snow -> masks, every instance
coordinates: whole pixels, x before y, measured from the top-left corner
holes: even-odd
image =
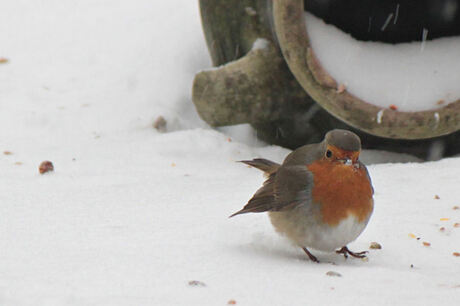
[[[331,76],[335,78],[338,84],[344,84],[350,93],[379,107],[388,108],[393,104],[397,106],[399,111],[421,111],[439,108],[438,102],[442,100],[446,104],[456,101],[460,98],[460,80],[458,54],[460,47],[460,37],[441,38],[427,41],[428,29],[421,29],[420,34],[421,42],[402,43],[394,45],[377,42],[365,42],[356,40],[349,35],[330,25],[326,24],[320,19],[307,12],[305,18],[310,42],[321,64]],[[383,32],[393,16],[392,12],[380,28]]]
[[[395,16],[394,23],[395,24],[397,23],[399,15],[400,4],[398,3],[396,6]]]
[[[436,123],[436,129],[438,125],[440,120],[440,116],[438,112],[436,112],[435,111],[434,116]]]
[[[380,124],[381,124],[383,115],[385,110],[383,109],[381,109],[377,114],[377,123]]]
[[[267,39],[263,38],[257,38],[253,44],[253,45],[252,49],[255,50],[262,49],[266,49],[268,47],[270,43]]]
[[[393,17],[393,13],[390,13],[387,17],[386,21],[385,22],[381,28],[381,31],[385,31],[386,28],[390,22]]]
[[[460,284],[457,267],[460,259],[451,254],[459,251],[460,228],[453,227],[460,219],[460,211],[452,208],[460,203],[457,182],[460,159],[456,158],[430,163],[389,164],[371,165],[369,169],[375,188],[375,211],[366,230],[349,248],[356,251],[366,250],[373,240],[382,244],[382,250],[371,250],[368,262],[343,258],[338,255],[312,251],[323,263],[310,263],[303,252],[275,234],[265,214],[246,215],[231,219],[226,218],[242,207],[264,180],[261,173],[234,161],[261,156],[280,162],[290,150],[264,144],[247,125],[213,130],[199,119],[190,101],[191,83],[195,72],[211,66],[203,36],[196,1],[153,1],[63,0],[58,1],[9,1],[0,10],[0,55],[10,61],[0,65],[0,261],[0,305],[225,305],[232,299],[239,305],[363,305],[457,305],[460,297]],[[52,160],[56,172],[40,175],[37,168],[42,160]],[[161,134],[151,126],[160,115],[167,120],[167,132]],[[423,241],[430,242],[430,247],[423,246]],[[409,238],[411,233],[422,239]],[[369,158],[374,152],[364,152]]]

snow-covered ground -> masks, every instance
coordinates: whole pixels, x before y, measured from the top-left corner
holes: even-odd
[[[11,1],[3,3],[0,13],[0,56],[10,60],[0,66],[0,299],[0,305],[225,305],[233,303],[239,305],[458,305],[460,298],[460,258],[452,255],[460,250],[460,228],[453,227],[460,219],[460,193],[458,189],[459,158],[424,164],[381,164],[368,167],[374,182],[376,209],[368,228],[350,248],[358,251],[367,249],[372,241],[380,242],[383,249],[370,251],[368,262],[315,252],[323,263],[312,264],[302,252],[277,235],[263,213],[227,219],[229,215],[242,207],[263,181],[261,173],[234,161],[258,156],[281,161],[289,150],[259,142],[249,128],[212,130],[199,119],[190,100],[191,81],[195,72],[211,65],[202,33],[196,1],[61,0],[57,1]],[[54,163],[55,173],[38,174],[38,165],[47,158]],[[160,133],[151,126],[160,114],[168,121],[167,133]],[[328,271],[340,272],[341,277],[327,276]]]

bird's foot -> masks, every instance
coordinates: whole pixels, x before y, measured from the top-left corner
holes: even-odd
[[[307,254],[311,261],[318,263],[319,263],[319,260],[312,254],[311,254],[307,248],[303,247],[302,249],[303,249],[306,254]]]
[[[346,246],[345,246],[338,250],[337,249],[336,253],[341,254],[343,254],[345,258],[348,258],[348,254],[349,255],[356,258],[365,258],[367,253],[368,253],[367,251],[357,252],[353,252],[349,250]]]

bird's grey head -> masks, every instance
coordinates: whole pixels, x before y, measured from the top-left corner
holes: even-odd
[[[325,137],[324,141],[327,146],[333,146],[339,149],[347,151],[352,151],[356,152],[361,150],[361,142],[359,137],[354,133],[350,131],[346,130],[339,129],[335,129],[328,132]]]

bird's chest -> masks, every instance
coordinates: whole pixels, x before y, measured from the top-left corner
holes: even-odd
[[[320,207],[322,221],[327,224],[333,226],[339,225],[341,221],[353,216],[359,222],[367,222],[373,209],[373,193],[372,186],[364,166],[354,165],[345,165],[340,163],[324,162],[320,161],[309,165],[308,168],[313,174],[313,179],[312,198],[314,205],[319,205]]]

